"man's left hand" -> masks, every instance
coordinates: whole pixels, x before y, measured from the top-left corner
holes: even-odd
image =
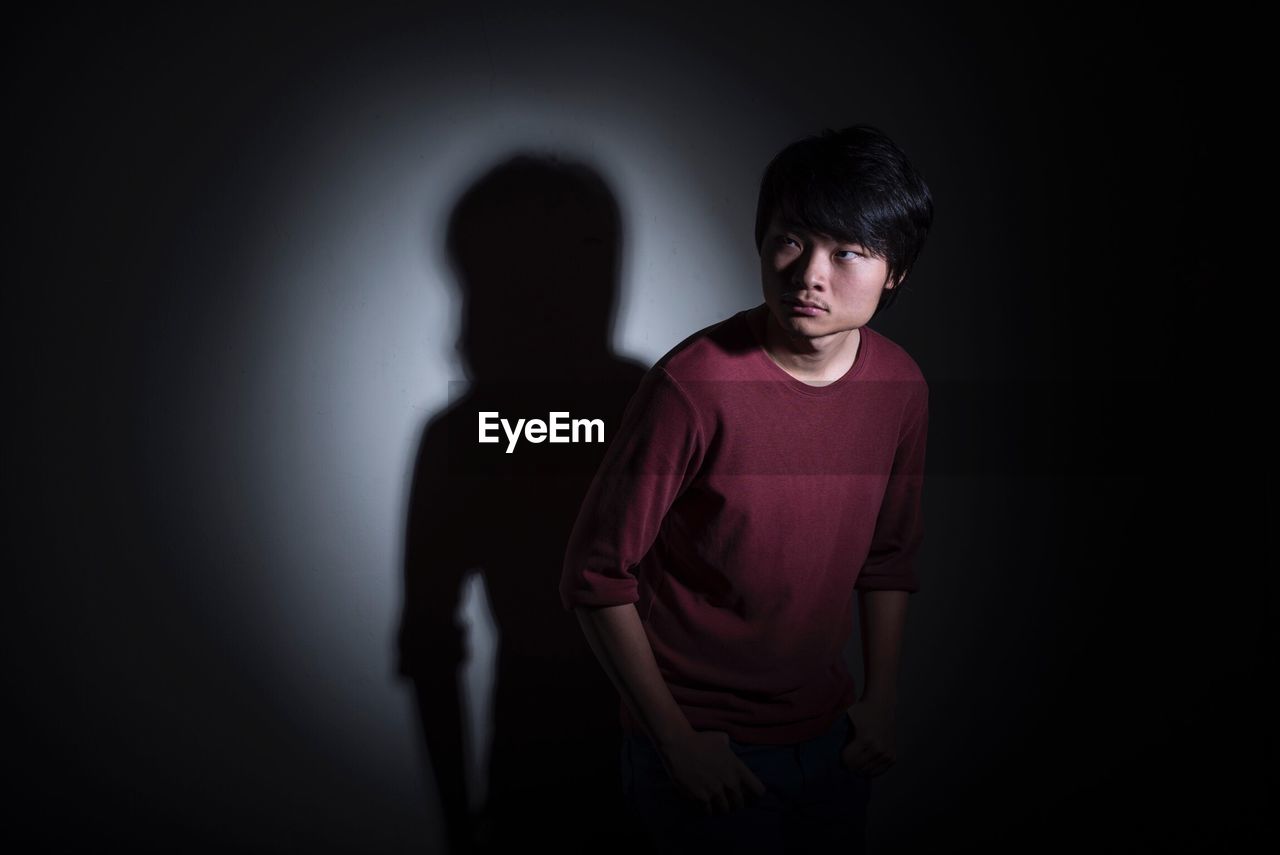
[[[845,711],[851,722],[851,738],[842,749],[841,761],[850,771],[868,776],[876,776],[887,770],[896,761],[894,711],[893,706],[864,700],[856,703]]]

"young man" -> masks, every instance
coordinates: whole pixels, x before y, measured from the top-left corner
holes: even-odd
[[[862,847],[870,779],[893,764],[897,663],[909,593],[919,590],[913,559],[923,536],[921,505],[928,412],[928,387],[916,363],[902,348],[865,325],[896,296],[915,262],[931,225],[933,206],[928,188],[897,145],[873,127],[855,126],[798,141],[781,151],[764,172],[755,224],[765,302],[699,331],[672,349],[649,370],[627,409],[582,507],[569,542],[560,587],[562,605],[575,611],[593,650],[621,695],[623,785],[628,805],[662,852],[724,843],[751,853]],[[842,658],[857,591],[866,675],[860,696]]]

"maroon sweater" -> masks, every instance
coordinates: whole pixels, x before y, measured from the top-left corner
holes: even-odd
[[[559,589],[565,609],[635,603],[664,680],[694,730],[722,730],[737,741],[782,745],[820,736],[858,697],[841,652],[853,630],[854,590],[919,590],[913,560],[923,535],[921,500],[928,415],[928,387],[915,361],[898,345],[864,325],[854,365],[839,380],[819,388],[797,380],[772,361],[761,345],[764,303],[695,333],[664,356],[646,375],[629,404],[584,502],[570,538]],[[627,732],[643,732],[623,702],[620,721]]]

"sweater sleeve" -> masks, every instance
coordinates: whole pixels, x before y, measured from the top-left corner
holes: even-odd
[[[638,583],[634,569],[655,541],[668,510],[696,475],[706,450],[693,404],[678,383],[662,366],[655,366],[647,372],[627,406],[609,448],[587,492],[568,542],[559,588],[562,605],[567,610],[580,606],[597,607],[639,602]]]
[[[855,583],[856,590],[901,590],[913,593],[920,589],[915,567],[915,557],[924,536],[922,500],[928,425],[927,386],[918,414],[901,436],[895,454],[893,465],[876,523],[871,547]]]

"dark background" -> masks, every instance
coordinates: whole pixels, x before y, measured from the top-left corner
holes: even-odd
[[[908,348],[932,382],[928,535],[904,656],[897,766],[879,781],[872,833],[880,852],[924,851],[956,843],[1164,851],[1223,846],[1260,831],[1274,745],[1263,729],[1261,631],[1274,588],[1263,568],[1269,473],[1257,454],[1261,413],[1237,390],[1259,341],[1221,311],[1222,249],[1205,224],[1223,214],[1213,189],[1235,165],[1209,151],[1224,126],[1213,70],[1224,51],[1213,22],[1167,19],[1152,7],[1042,10],[822,3],[684,4],[663,12],[634,5],[540,4],[537,28],[502,28],[500,3],[463,9],[406,3],[298,9],[232,7],[23,11],[9,25],[5,57],[9,226],[4,314],[7,360],[5,663],[11,796],[5,828],[28,851],[90,851],[109,842],[141,849],[407,852],[441,845],[429,776],[351,770],[348,751],[329,751],[322,708],[296,706],[260,660],[274,641],[242,614],[275,591],[264,549],[270,539],[309,536],[267,519],[249,536],[209,524],[256,495],[252,466],[225,478],[203,454],[217,442],[220,414],[193,404],[205,393],[226,401],[238,374],[195,371],[207,364],[252,367],[237,342],[257,316],[224,308],[254,304],[235,274],[244,233],[296,253],[321,252],[252,219],[297,134],[289,107],[394,56],[428,52],[439,23],[467,19],[508,39],[534,39],[553,65],[559,40],[627,36],[634,21],[700,54],[764,105],[766,151],[827,124],[876,123],[906,147],[934,190],[939,216],[912,290],[877,327]],[[709,174],[720,165],[707,149],[682,150],[680,108],[691,126],[706,118],[692,102],[662,116],[675,158],[696,158]],[[398,698],[393,625],[372,626],[387,647],[374,704]],[[395,738],[416,758],[421,718],[409,714]],[[581,642],[568,614],[545,612],[570,645]],[[659,353],[699,326],[674,318]],[[320,667],[290,672],[300,682],[337,680]],[[722,314],[760,302],[750,283]],[[462,50],[503,51],[499,37]]]

